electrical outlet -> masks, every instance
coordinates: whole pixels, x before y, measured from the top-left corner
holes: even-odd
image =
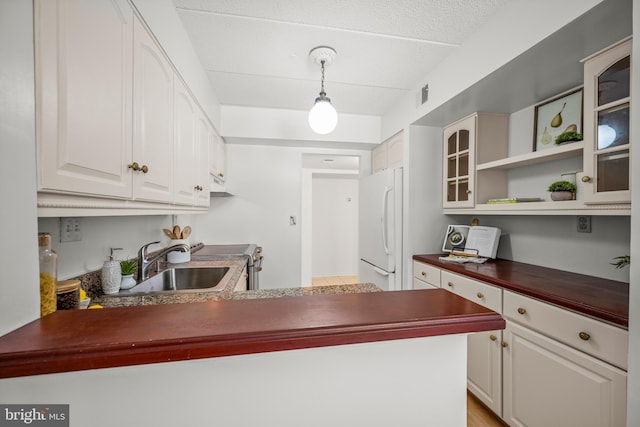
[[[60,218],[60,243],[69,242],[74,242],[82,240],[82,234],[80,218]]]
[[[291,217],[290,215],[289,222],[291,226],[295,226],[296,224],[296,217],[292,215]]]
[[[587,233],[591,233],[591,216],[577,216],[577,230],[578,232]]]

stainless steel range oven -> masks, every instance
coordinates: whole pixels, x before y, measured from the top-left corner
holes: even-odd
[[[191,259],[196,260],[229,259],[242,257],[246,259],[247,276],[247,290],[255,290],[259,289],[259,273],[262,269],[263,258],[262,251],[262,247],[255,244],[212,245],[204,245],[200,244],[192,249]]]

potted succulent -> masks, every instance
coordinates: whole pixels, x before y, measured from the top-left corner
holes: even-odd
[[[548,186],[548,191],[551,192],[551,199],[554,201],[573,200],[577,188],[575,184],[571,182],[567,181],[556,181]]]
[[[137,269],[137,262],[134,258],[130,260],[122,260],[120,263],[122,278],[120,288],[126,290],[131,288],[136,285],[136,281],[133,277]]]

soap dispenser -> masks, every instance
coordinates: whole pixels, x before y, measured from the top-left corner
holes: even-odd
[[[114,294],[118,292],[120,288],[121,278],[121,271],[120,262],[115,259],[114,252],[123,248],[111,248],[109,260],[105,261],[101,273],[101,280],[103,293],[106,295],[110,294]]]

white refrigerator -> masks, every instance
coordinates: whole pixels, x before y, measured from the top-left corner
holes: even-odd
[[[359,180],[359,283],[373,283],[383,290],[402,290],[402,168],[381,170]]]

